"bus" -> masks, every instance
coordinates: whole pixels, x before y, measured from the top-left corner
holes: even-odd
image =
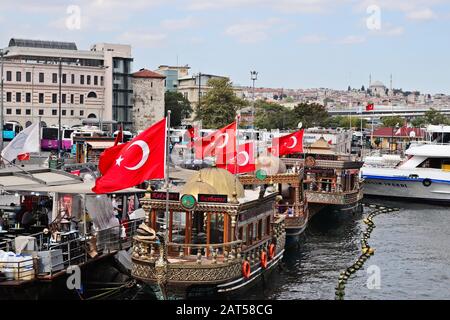
[[[129,142],[130,141],[134,138],[133,134],[129,131],[123,131],[123,143]],[[116,138],[118,133],[119,133],[119,131],[116,131],[113,133],[113,137]]]
[[[58,127],[43,127],[41,130],[41,149],[44,150],[50,151],[54,150],[58,150]],[[75,130],[67,128],[62,128],[62,142],[61,148],[66,151],[70,150],[72,145],[72,140],[71,136],[74,131]]]
[[[6,121],[3,127],[3,140],[6,141],[11,141],[17,134],[23,130],[23,128],[18,122],[14,121]]]

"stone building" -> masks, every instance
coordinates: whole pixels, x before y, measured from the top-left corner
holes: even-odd
[[[133,109],[133,130],[136,131],[144,130],[157,121],[162,119],[164,117],[165,99],[165,76],[146,69],[142,69],[137,72],[133,73],[132,83],[133,87],[133,100],[134,104]]]

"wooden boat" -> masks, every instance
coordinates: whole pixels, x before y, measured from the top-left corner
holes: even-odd
[[[278,193],[272,190],[257,191],[244,189],[240,181],[226,170],[214,167],[196,171],[178,192],[149,192],[141,201],[147,214],[145,225],[140,227],[141,231],[134,239],[132,258],[132,276],[160,290],[164,298],[192,298],[212,295],[217,296],[230,295],[244,291],[276,267],[283,256],[285,244],[285,220],[283,215],[274,215],[273,204]],[[167,230],[163,227],[167,222]]]

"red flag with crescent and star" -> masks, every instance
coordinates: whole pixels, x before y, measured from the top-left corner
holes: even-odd
[[[195,140],[193,144],[195,149],[195,156],[198,160],[207,157],[215,156],[217,154],[222,154],[233,153],[235,149],[236,137],[236,133],[237,127],[236,122],[234,122],[200,139]]]
[[[254,153],[255,149],[255,145],[252,141],[238,146],[238,152],[225,154],[218,154],[217,156],[218,160],[223,160],[216,163],[218,168],[222,168],[227,170],[231,173],[236,174],[252,172],[256,170]]]
[[[91,190],[99,194],[113,192],[135,186],[147,180],[158,179],[164,179],[165,175],[166,145],[167,124],[165,118],[152,126],[140,134],[128,143],[119,145],[105,150],[100,159],[99,168],[103,175],[96,180],[95,187]]]
[[[281,156],[290,154],[295,153],[303,153],[303,141],[304,129],[278,138],[273,138],[272,143],[272,147],[268,148],[268,150],[272,155],[277,156]]]

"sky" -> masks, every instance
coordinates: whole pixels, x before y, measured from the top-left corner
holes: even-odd
[[[391,73],[394,87],[406,90],[418,90],[425,93],[450,93],[450,0],[127,0],[0,0],[0,47],[6,47],[11,37],[31,39],[75,41],[79,49],[89,49],[92,44],[102,42],[131,44],[134,58],[134,69],[147,68],[153,70],[162,64],[177,65],[189,64],[192,73],[208,73],[228,76],[236,85],[251,85],[250,70],[258,71],[257,87],[290,88],[314,88],[323,87],[337,89],[357,88],[368,85],[370,73],[373,81],[378,80],[388,86]]]

